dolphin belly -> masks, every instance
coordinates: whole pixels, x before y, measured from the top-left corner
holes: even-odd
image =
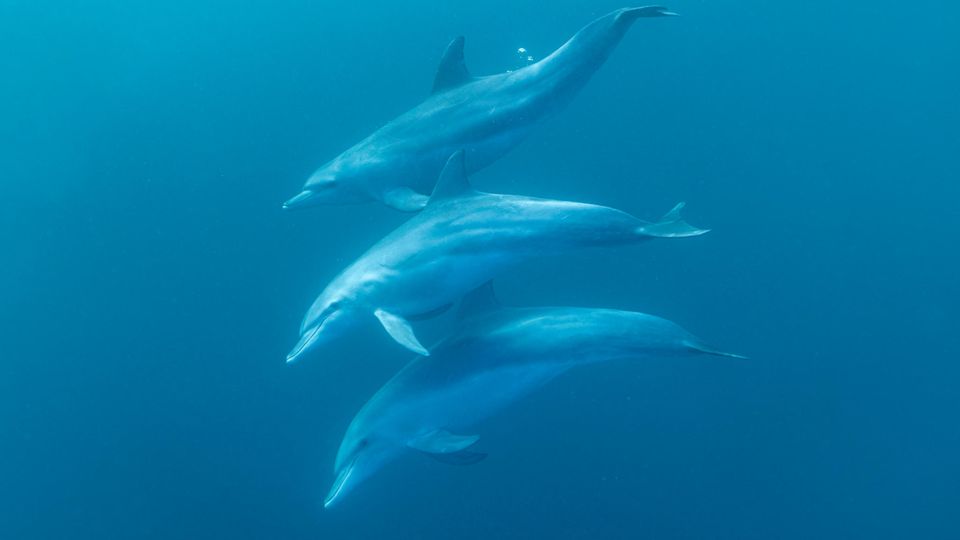
[[[494,103],[468,107],[433,118],[419,120],[407,129],[417,133],[409,135],[408,163],[398,168],[396,174],[384,179],[381,189],[385,192],[406,185],[423,194],[430,194],[443,168],[450,156],[460,150],[464,150],[467,173],[471,174],[487,167],[508,153],[522,142],[533,129],[542,116],[529,111],[515,110],[516,106],[510,107],[510,112],[500,110],[513,100],[512,95],[486,100]]]
[[[521,366],[513,366],[478,372],[459,384],[449,385],[443,380],[437,380],[432,393],[421,395],[417,405],[408,409],[419,425],[461,431],[468,431],[513,403],[532,393],[567,369],[566,365],[543,363],[528,363]],[[456,358],[438,357],[436,361],[457,362]]]
[[[509,254],[501,251],[493,252],[478,251],[473,253],[451,254],[444,254],[415,267],[398,268],[393,274],[396,278],[384,282],[379,293],[374,295],[370,302],[382,307],[409,317],[426,314],[457,301],[464,295],[499,273],[513,262]]]

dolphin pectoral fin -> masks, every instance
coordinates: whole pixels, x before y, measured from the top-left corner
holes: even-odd
[[[461,450],[463,451],[442,454],[434,453],[424,453],[428,456],[440,462],[452,465],[458,465],[462,466],[475,464],[486,458],[488,454],[481,452],[476,452],[468,450]]]
[[[464,36],[459,36],[448,45],[443,54],[435,76],[433,87],[431,93],[434,94],[462,85],[473,80],[465,66],[463,48],[464,50]]]
[[[385,193],[383,200],[386,205],[403,212],[416,212],[420,210],[427,204],[429,197],[406,187],[400,187]]]
[[[706,354],[737,359],[748,359],[748,357],[733,353],[722,351],[698,342],[690,341],[684,341],[684,345],[688,348],[694,351]]]
[[[408,316],[407,319],[413,321],[419,321],[431,319],[436,317],[444,313],[450,309],[453,304],[447,304],[440,307],[415,316]]]
[[[472,465],[488,457],[486,453],[472,451],[467,449],[479,440],[479,435],[466,436],[462,435],[456,435],[444,430],[437,430],[408,442],[408,447],[419,451],[438,461],[453,465]]]
[[[688,223],[681,217],[680,212],[684,207],[685,203],[681,202],[672,209],[659,221],[655,223],[649,223],[637,228],[638,233],[645,236],[670,238],[698,236],[709,232],[709,229],[700,229],[693,226]]]
[[[429,352],[417,339],[410,324],[406,319],[378,308],[374,313],[384,328],[394,340],[408,349],[418,354],[425,356],[429,356]]]
[[[476,443],[479,439],[479,435],[457,435],[444,430],[436,430],[411,440],[407,444],[408,447],[430,454],[450,454],[462,451]]]

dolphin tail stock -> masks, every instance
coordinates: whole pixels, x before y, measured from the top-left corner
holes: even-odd
[[[748,359],[748,357],[743,355],[722,351],[703,344],[697,341],[688,341],[684,341],[684,345],[689,349],[696,352],[716,356],[739,359]]]
[[[630,22],[638,18],[653,17],[678,16],[680,15],[678,13],[670,11],[665,6],[642,6],[644,7],[625,8],[619,12],[618,18]]]
[[[701,229],[693,226],[686,222],[681,216],[680,212],[685,207],[685,203],[681,202],[662,217],[660,221],[653,223],[647,223],[637,228],[637,232],[642,235],[651,237],[674,238],[698,236],[709,232],[709,229]]]

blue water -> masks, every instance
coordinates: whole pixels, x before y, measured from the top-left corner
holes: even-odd
[[[373,205],[284,212],[279,208],[313,169],[424,97],[445,43],[465,34],[467,63],[475,74],[515,67],[518,46],[541,58],[590,20],[622,5],[611,1],[508,2],[96,1],[82,2],[0,1],[0,394],[0,538],[464,539],[591,538],[958,538],[960,497],[960,281],[958,271],[960,148],[960,10],[948,2],[675,2],[683,18],[640,20],[574,103],[505,158],[472,178],[481,189],[610,204],[652,220],[683,199],[691,222],[714,230],[702,237],[537,261],[497,280],[505,304],[615,307],[666,316],[717,346],[752,358],[609,364],[578,369],[478,428],[488,460],[471,467],[449,467],[414,455],[386,467],[330,512],[321,507],[342,433],[359,406],[410,357],[376,328],[361,330],[307,362],[284,365],[305,308],[332,276],[407,216]],[[418,326],[428,342],[443,335],[448,319]]]

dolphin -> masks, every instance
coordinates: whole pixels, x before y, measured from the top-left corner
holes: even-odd
[[[444,53],[436,75],[431,96],[316,170],[304,185],[302,192],[285,202],[284,208],[290,209],[321,204],[344,204],[377,200],[401,211],[416,211],[423,207],[445,161],[456,149],[466,149],[468,171],[472,173],[494,162],[519,143],[536,123],[556,112],[569,102],[604,62],[636,18],[676,15],[659,6],[619,9],[590,23],[554,52],[541,60],[517,70],[485,77],[471,77],[464,63],[463,52],[464,40],[461,36],[451,42]]]
[[[467,180],[464,153],[461,149],[449,157],[427,207],[377,243],[333,279],[308,310],[301,324],[299,341],[287,357],[287,363],[296,360],[306,352],[334,339],[352,326],[373,314],[396,342],[421,355],[429,355],[428,350],[417,340],[409,321],[438,315],[468,292],[514,264],[533,257],[563,253],[580,248],[629,244],[660,237],[691,237],[709,232],[690,225],[680,218],[681,203],[657,223],[645,222],[621,211],[604,206],[511,195],[483,193],[474,191]]]
[[[351,421],[337,453],[334,470],[335,480],[323,504],[328,508],[342,500],[346,494],[386,464],[412,449],[451,464],[473,464],[487,455],[471,449],[480,437],[471,431],[475,425],[573,367],[619,359],[679,358],[700,355],[714,355],[745,358],[709,347],[673,322],[651,315],[619,310],[563,307],[551,308],[503,308],[495,301],[489,282],[467,296],[462,304],[460,328],[435,347],[433,356],[415,359],[391,379],[362,408]]]

